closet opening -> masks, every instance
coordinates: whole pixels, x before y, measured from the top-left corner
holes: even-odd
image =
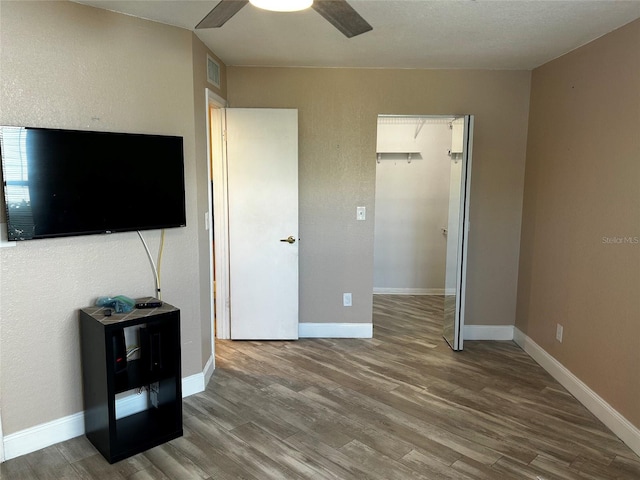
[[[399,309],[404,297],[406,307],[410,304],[430,312],[428,316],[454,350],[462,350],[462,331],[464,311],[464,288],[466,272],[466,244],[468,233],[468,219],[471,153],[471,131],[473,118],[469,116],[425,116],[379,115],[377,125],[374,260],[374,293],[376,301],[389,301]]]

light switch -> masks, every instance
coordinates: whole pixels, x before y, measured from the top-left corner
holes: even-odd
[[[366,207],[362,206],[358,206],[357,209],[357,220],[365,220],[366,218]]]

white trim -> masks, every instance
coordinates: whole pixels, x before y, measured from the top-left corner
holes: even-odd
[[[217,107],[220,108],[225,108],[227,104],[226,99],[225,99],[208,88],[206,88],[207,96],[207,104],[212,104]]]
[[[525,347],[526,342],[532,342],[532,341],[529,337],[516,327],[514,327],[514,334],[513,341],[521,348],[527,353],[529,353]],[[529,355],[533,358],[533,357],[530,353]]]
[[[202,392],[206,386],[204,372],[202,372],[190,376],[182,378],[182,397],[185,398],[192,395]]]
[[[1,412],[1,408],[0,410],[0,463],[4,462],[5,460],[4,440],[2,428]]]
[[[373,290],[373,294],[403,295],[433,295],[442,296],[446,293],[444,288],[395,288],[375,287]]]
[[[215,309],[215,279],[214,266],[215,260],[212,204],[213,200],[212,173],[211,150],[211,119],[211,108],[216,106],[214,99],[210,97],[214,95],[209,88],[205,88],[205,101],[206,145],[206,158],[205,158],[207,173],[207,210],[205,214],[206,218],[206,228],[208,236],[208,240],[209,292],[209,314],[211,351],[212,356],[215,356],[215,318],[216,314]]]
[[[299,323],[299,338],[373,338],[373,323]]]
[[[9,460],[76,437],[84,434],[84,412],[80,412],[62,418],[31,427],[4,437],[4,460]],[[182,379],[182,397],[184,398],[203,391],[213,371],[213,357],[210,357],[202,373],[198,373]],[[147,395],[133,394],[116,400],[117,419],[139,412],[147,408]]]
[[[640,430],[632,424],[589,387],[529,337],[517,328],[514,329],[514,341],[543,368],[550,374],[581,403],[637,454],[640,455]]]
[[[220,109],[220,129],[213,133],[210,126],[208,130],[209,146],[213,143],[213,134],[220,140],[220,150],[215,154],[211,153],[210,158],[213,170],[212,174],[213,178],[219,179],[213,191],[213,207],[214,211],[213,220],[213,232],[215,239],[215,259],[216,297],[217,297],[215,314],[217,331],[214,333],[212,326],[212,338],[214,334],[219,339],[230,339],[230,331],[229,268],[228,221],[228,197],[226,136],[226,114],[225,103],[220,103],[214,106]]]
[[[514,340],[514,326],[490,325],[465,325],[463,332],[464,333],[463,337],[465,341],[485,340],[502,341]]]
[[[211,355],[215,359],[215,341],[216,335],[215,328],[215,318],[221,318],[219,313],[216,309],[222,309],[216,305],[215,298],[215,293],[216,285],[215,281],[214,262],[215,255],[214,246],[214,216],[211,211],[214,197],[212,178],[213,178],[213,167],[211,145],[212,147],[210,112],[210,108],[223,109],[226,104],[226,100],[215,93],[208,88],[205,88],[205,104],[206,130],[207,144],[206,148],[207,184],[208,205],[207,216],[207,224],[209,247],[209,275],[210,319]],[[210,376],[205,379],[205,385]]]
[[[44,448],[57,443],[71,439],[84,434],[84,413],[80,412],[75,414],[51,421],[5,436],[4,440],[5,454],[6,461]]]
[[[205,365],[203,369],[204,388],[202,389],[204,390],[208,384],[214,371],[215,367],[215,357],[212,353],[212,355],[208,360]]]

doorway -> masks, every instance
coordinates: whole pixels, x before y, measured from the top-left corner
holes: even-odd
[[[227,207],[226,180],[226,165],[224,161],[224,143],[225,119],[224,110],[227,102],[207,88],[207,100],[208,170],[208,203],[211,214],[209,220],[209,259],[210,273],[211,329],[212,355],[215,360],[214,338],[228,338],[227,321],[229,313],[228,290],[228,270],[226,266],[227,258],[228,240],[226,236]]]
[[[472,116],[427,116],[381,115],[378,118],[376,172],[374,259],[374,294],[425,296],[433,297],[427,302],[430,309],[436,304],[441,304],[443,336],[454,350],[461,350],[463,345],[464,303],[466,268],[466,248],[468,229],[468,194],[470,181]]]
[[[212,300],[215,304],[212,327],[212,338],[241,340],[254,339],[284,340],[298,338],[298,174],[298,112],[293,109],[272,109],[228,108],[209,104],[209,115],[211,196],[213,213],[211,244],[211,268]]]

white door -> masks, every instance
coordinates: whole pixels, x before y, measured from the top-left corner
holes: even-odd
[[[447,234],[447,243],[445,289],[443,336],[453,350],[463,350],[463,333],[465,310],[465,297],[469,223],[469,209],[470,193],[473,116],[466,115],[463,120],[462,143],[462,155],[458,157],[452,153],[450,184],[449,216]]]
[[[285,340],[298,338],[298,121],[297,110],[281,109],[226,109],[229,229],[229,286],[231,339]]]

